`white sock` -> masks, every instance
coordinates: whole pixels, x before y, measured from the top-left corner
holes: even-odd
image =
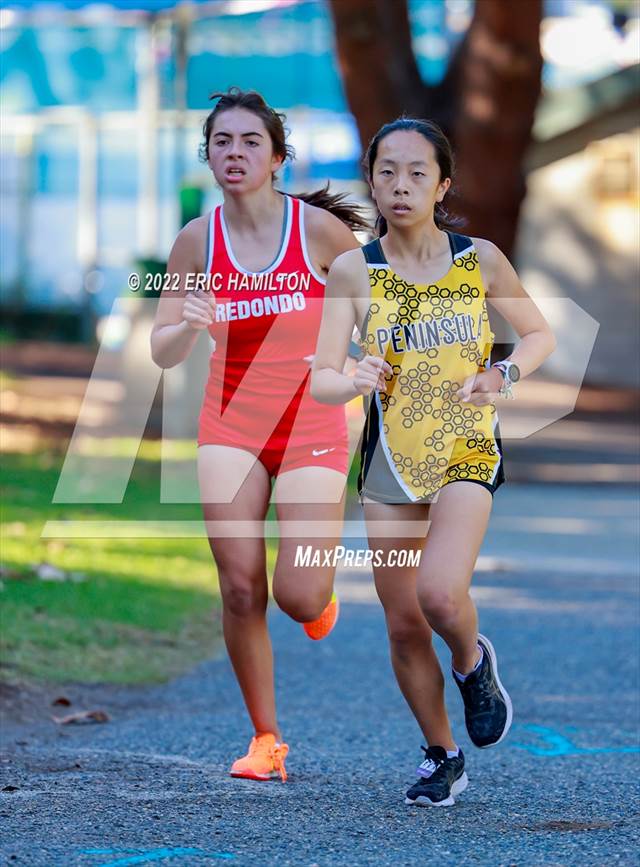
[[[464,682],[468,676],[477,670],[480,666],[482,662],[484,653],[482,647],[478,644],[477,646],[480,651],[480,656],[478,661],[472,670],[472,671],[465,675],[461,674],[454,669],[453,670],[456,677],[462,682]]]
[[[457,757],[459,754],[459,749],[457,746],[455,750],[448,750],[446,751],[448,759],[449,758]]]

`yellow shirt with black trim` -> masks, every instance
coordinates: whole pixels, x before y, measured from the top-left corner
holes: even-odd
[[[365,398],[366,421],[361,444],[361,463],[358,485],[359,492],[387,502],[417,501],[431,497],[447,482],[461,479],[478,481],[493,491],[505,480],[497,413],[493,404],[481,407],[461,402],[455,394],[468,376],[489,367],[494,338],[487,311],[485,293],[477,255],[471,238],[448,232],[453,262],[447,274],[435,284],[412,284],[399,277],[387,263],[378,239],[362,248],[369,269],[370,305],[362,331],[362,347],[367,353],[386,358],[394,372],[387,379],[387,392],[374,392]]]

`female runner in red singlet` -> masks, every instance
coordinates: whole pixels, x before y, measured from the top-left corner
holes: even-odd
[[[294,568],[296,547],[309,544],[326,550],[340,542],[348,452],[344,407],[319,405],[310,395],[310,366],[320,324],[326,274],[335,257],[359,246],[350,228],[367,227],[356,210],[325,190],[299,197],[284,196],[272,186],[276,172],[293,152],[285,142],[284,118],[266,104],[258,93],[235,88],[212,96],[219,100],[204,124],[202,153],[224,195],[223,205],[189,223],[177,236],[169,260],[167,272],[180,274],[180,292],[160,299],[151,339],[154,362],[166,369],[186,359],[202,329],[208,329],[216,341],[199,422],[198,475],[210,546],[217,565],[222,596],[224,639],[255,730],[247,755],[233,763],[231,775],[261,780],[286,776],[284,763],[288,750],[279,730],[275,707],[272,651],[266,621],[268,590],[263,524],[271,497],[271,478],[276,477],[273,494],[281,535],[273,579],[273,595],[281,609],[303,625],[310,638],[323,638],[335,624],[339,608],[333,590],[334,566]],[[333,530],[320,537],[304,538],[306,528],[316,522],[327,522]],[[188,291],[198,283],[187,275],[201,273],[206,263],[206,291]],[[282,531],[295,520],[304,530]]]

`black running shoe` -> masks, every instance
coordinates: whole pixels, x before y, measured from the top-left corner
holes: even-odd
[[[478,635],[478,642],[483,651],[483,660],[478,670],[470,673],[462,683],[453,673],[454,679],[460,690],[464,702],[466,727],[470,738],[474,745],[480,748],[485,748],[495,745],[504,739],[511,725],[512,719],[512,705],[510,697],[499,679],[496,654],[492,644],[484,635]]]
[[[468,778],[464,768],[464,756],[461,749],[457,757],[448,758],[446,750],[440,746],[434,746],[427,748],[421,747],[425,754],[425,761],[418,767],[417,772],[420,778],[406,793],[405,803],[409,805],[430,806],[452,806],[455,802],[454,797],[466,789],[468,785]]]

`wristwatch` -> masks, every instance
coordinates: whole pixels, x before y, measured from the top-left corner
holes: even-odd
[[[520,380],[520,370],[516,363],[507,360],[494,363],[492,366],[498,368],[502,374],[503,378],[503,384],[499,392],[499,395],[513,400],[514,396],[512,389],[512,385]]]

